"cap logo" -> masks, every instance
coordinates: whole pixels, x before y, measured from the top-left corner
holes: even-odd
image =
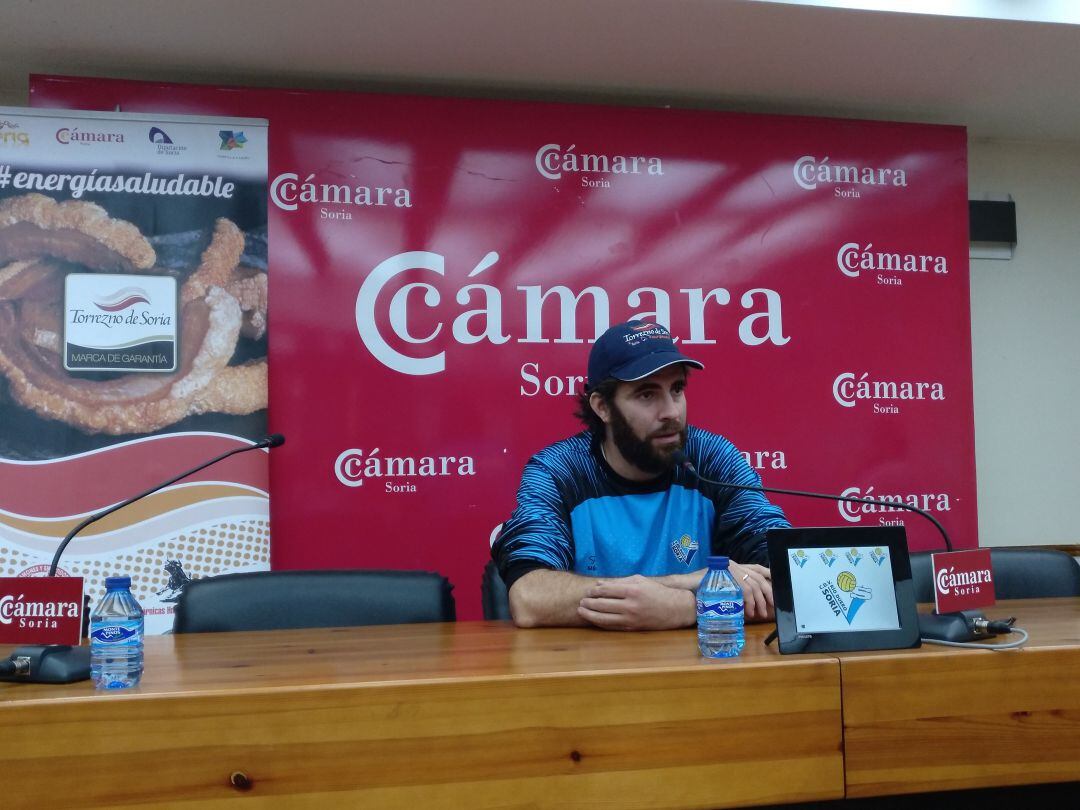
[[[648,323],[632,328],[630,332],[623,336],[624,342],[630,346],[636,346],[650,339],[669,339],[669,334],[665,328],[656,324]]]

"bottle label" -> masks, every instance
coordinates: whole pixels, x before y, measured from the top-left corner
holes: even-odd
[[[732,616],[742,614],[744,609],[744,602],[737,600],[720,600],[712,602],[706,602],[699,598],[696,603],[697,614],[699,617],[708,616]]]
[[[114,645],[120,645],[136,643],[141,632],[140,622],[136,620],[118,621],[93,625],[90,634],[92,641],[103,644]]]

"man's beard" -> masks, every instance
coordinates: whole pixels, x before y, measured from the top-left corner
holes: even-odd
[[[674,467],[673,453],[684,448],[686,439],[685,427],[679,431],[679,442],[660,449],[654,446],[650,439],[656,436],[670,433],[674,424],[663,428],[642,440],[637,437],[616,404],[611,402],[611,418],[612,438],[617,448],[625,460],[645,473],[659,475],[670,470]]]

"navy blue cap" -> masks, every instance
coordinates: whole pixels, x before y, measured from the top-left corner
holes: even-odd
[[[727,569],[729,566],[729,558],[726,556],[709,556],[707,559],[707,566],[711,569]]]
[[[130,576],[114,576],[110,577],[107,577],[105,584],[107,590],[122,588],[130,588],[131,582]]]
[[[598,338],[589,355],[587,384],[589,391],[609,378],[627,382],[640,380],[668,366],[676,364],[688,364],[703,370],[704,365],[681,354],[676,348],[667,329],[658,323],[647,321],[630,321],[612,326]]]

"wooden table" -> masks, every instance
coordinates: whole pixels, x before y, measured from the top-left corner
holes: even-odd
[[[851,797],[1080,780],[1080,599],[1044,599],[1002,602],[985,612],[993,618],[1017,616],[1017,625],[1029,630],[1030,638],[1024,648],[1005,651],[962,650],[926,645],[918,650],[845,654],[840,656],[843,702],[846,792]]]
[[[143,685],[126,693],[95,693],[89,683],[55,686],[0,684],[0,725],[7,740],[0,758],[0,783],[19,805],[47,807],[151,806],[163,801],[214,806],[238,802],[421,809],[550,806],[602,808],[712,807],[844,796],[839,663],[833,656],[782,657],[760,643],[768,627],[750,627],[746,651],[738,660],[708,661],[698,655],[694,631],[626,634],[577,629],[517,630],[505,623],[452,624],[156,637],[148,639]]]
[[[625,634],[586,630],[516,630],[504,622],[150,637],[143,685],[129,692],[97,694],[88,683],[59,686],[0,684],[0,724],[7,741],[0,756],[0,782],[21,807],[154,806],[163,801],[213,806],[237,803],[406,808],[559,807],[620,808],[717,807],[1080,779],[1080,599],[1000,603],[991,616],[1015,615],[1032,636],[1022,651],[990,652],[941,648],[818,656],[784,656],[760,644],[767,627],[750,626],[746,650],[738,661],[705,661],[698,656],[694,631]]]

